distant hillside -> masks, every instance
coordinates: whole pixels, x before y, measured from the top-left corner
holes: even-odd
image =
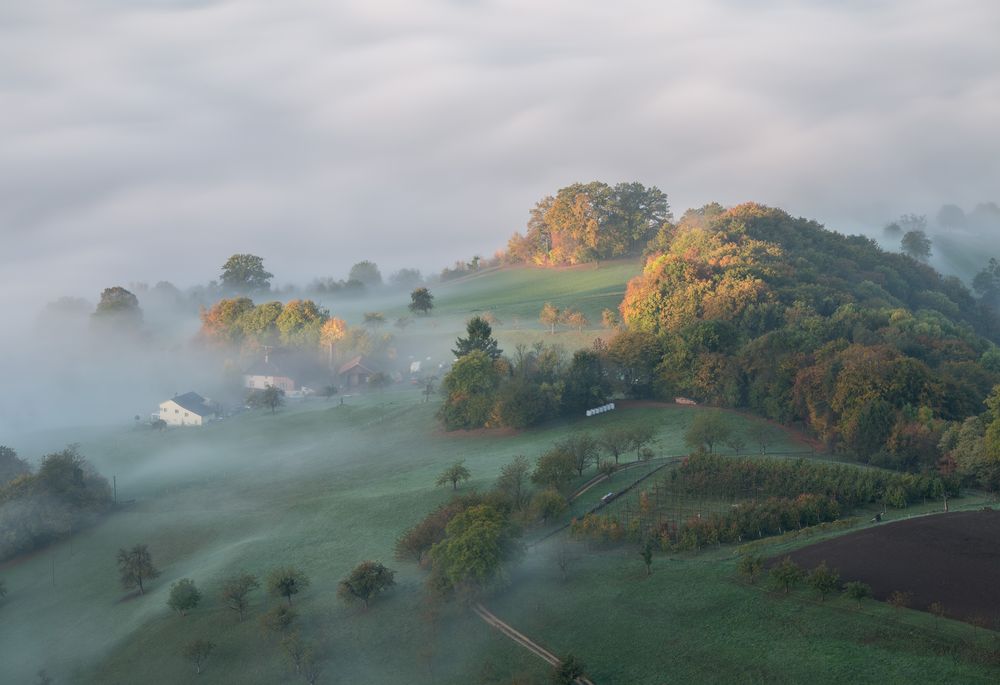
[[[647,261],[642,274],[631,281],[620,311],[630,328],[656,338],[661,356],[656,372],[656,393],[662,396],[689,395],[715,404],[748,408],[783,422],[802,421],[831,445],[877,463],[914,468],[933,466],[938,456],[937,444],[946,422],[981,413],[984,399],[1000,378],[1000,352],[990,339],[997,339],[997,321],[956,278],[942,278],[935,270],[906,256],[884,252],[870,239],[831,232],[811,220],[797,219],[780,210],[747,203],[729,210],[716,206],[687,214],[669,234],[659,236],[657,250]]]

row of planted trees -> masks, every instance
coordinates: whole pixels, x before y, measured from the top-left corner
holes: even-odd
[[[652,486],[616,504],[610,514],[592,513],[572,522],[572,532],[577,536],[604,543],[653,540],[663,550],[696,550],[711,544],[738,543],[840,520],[842,515],[862,505],[879,503],[902,507],[910,503],[957,494],[956,483],[941,478],[797,460],[734,458],[696,452]]]

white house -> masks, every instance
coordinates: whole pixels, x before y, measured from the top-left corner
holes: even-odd
[[[218,412],[210,405],[206,399],[194,392],[188,392],[163,402],[159,406],[159,418],[168,425],[177,426],[199,426],[211,420]]]
[[[243,373],[244,387],[248,389],[262,390],[270,386],[276,387],[288,393],[296,390],[296,381],[285,373],[265,356],[265,360],[250,367]]]

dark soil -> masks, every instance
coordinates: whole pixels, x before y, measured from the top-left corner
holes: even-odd
[[[1000,620],[1000,511],[976,511],[924,516],[876,526],[802,548],[788,555],[804,569],[810,569],[825,561],[828,566],[839,571],[842,582],[859,580],[869,584],[876,599],[884,601],[894,591],[913,593],[909,607],[926,611],[932,602],[943,604],[946,616],[960,620],[985,619],[993,624]],[[768,566],[785,556],[769,560]]]

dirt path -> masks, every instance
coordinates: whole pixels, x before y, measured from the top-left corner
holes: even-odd
[[[556,656],[494,615],[480,603],[476,603],[473,607],[473,611],[486,623],[500,632],[516,643],[547,662],[554,667],[558,666],[561,660]],[[581,685],[595,685],[589,678],[583,676],[575,680]]]

